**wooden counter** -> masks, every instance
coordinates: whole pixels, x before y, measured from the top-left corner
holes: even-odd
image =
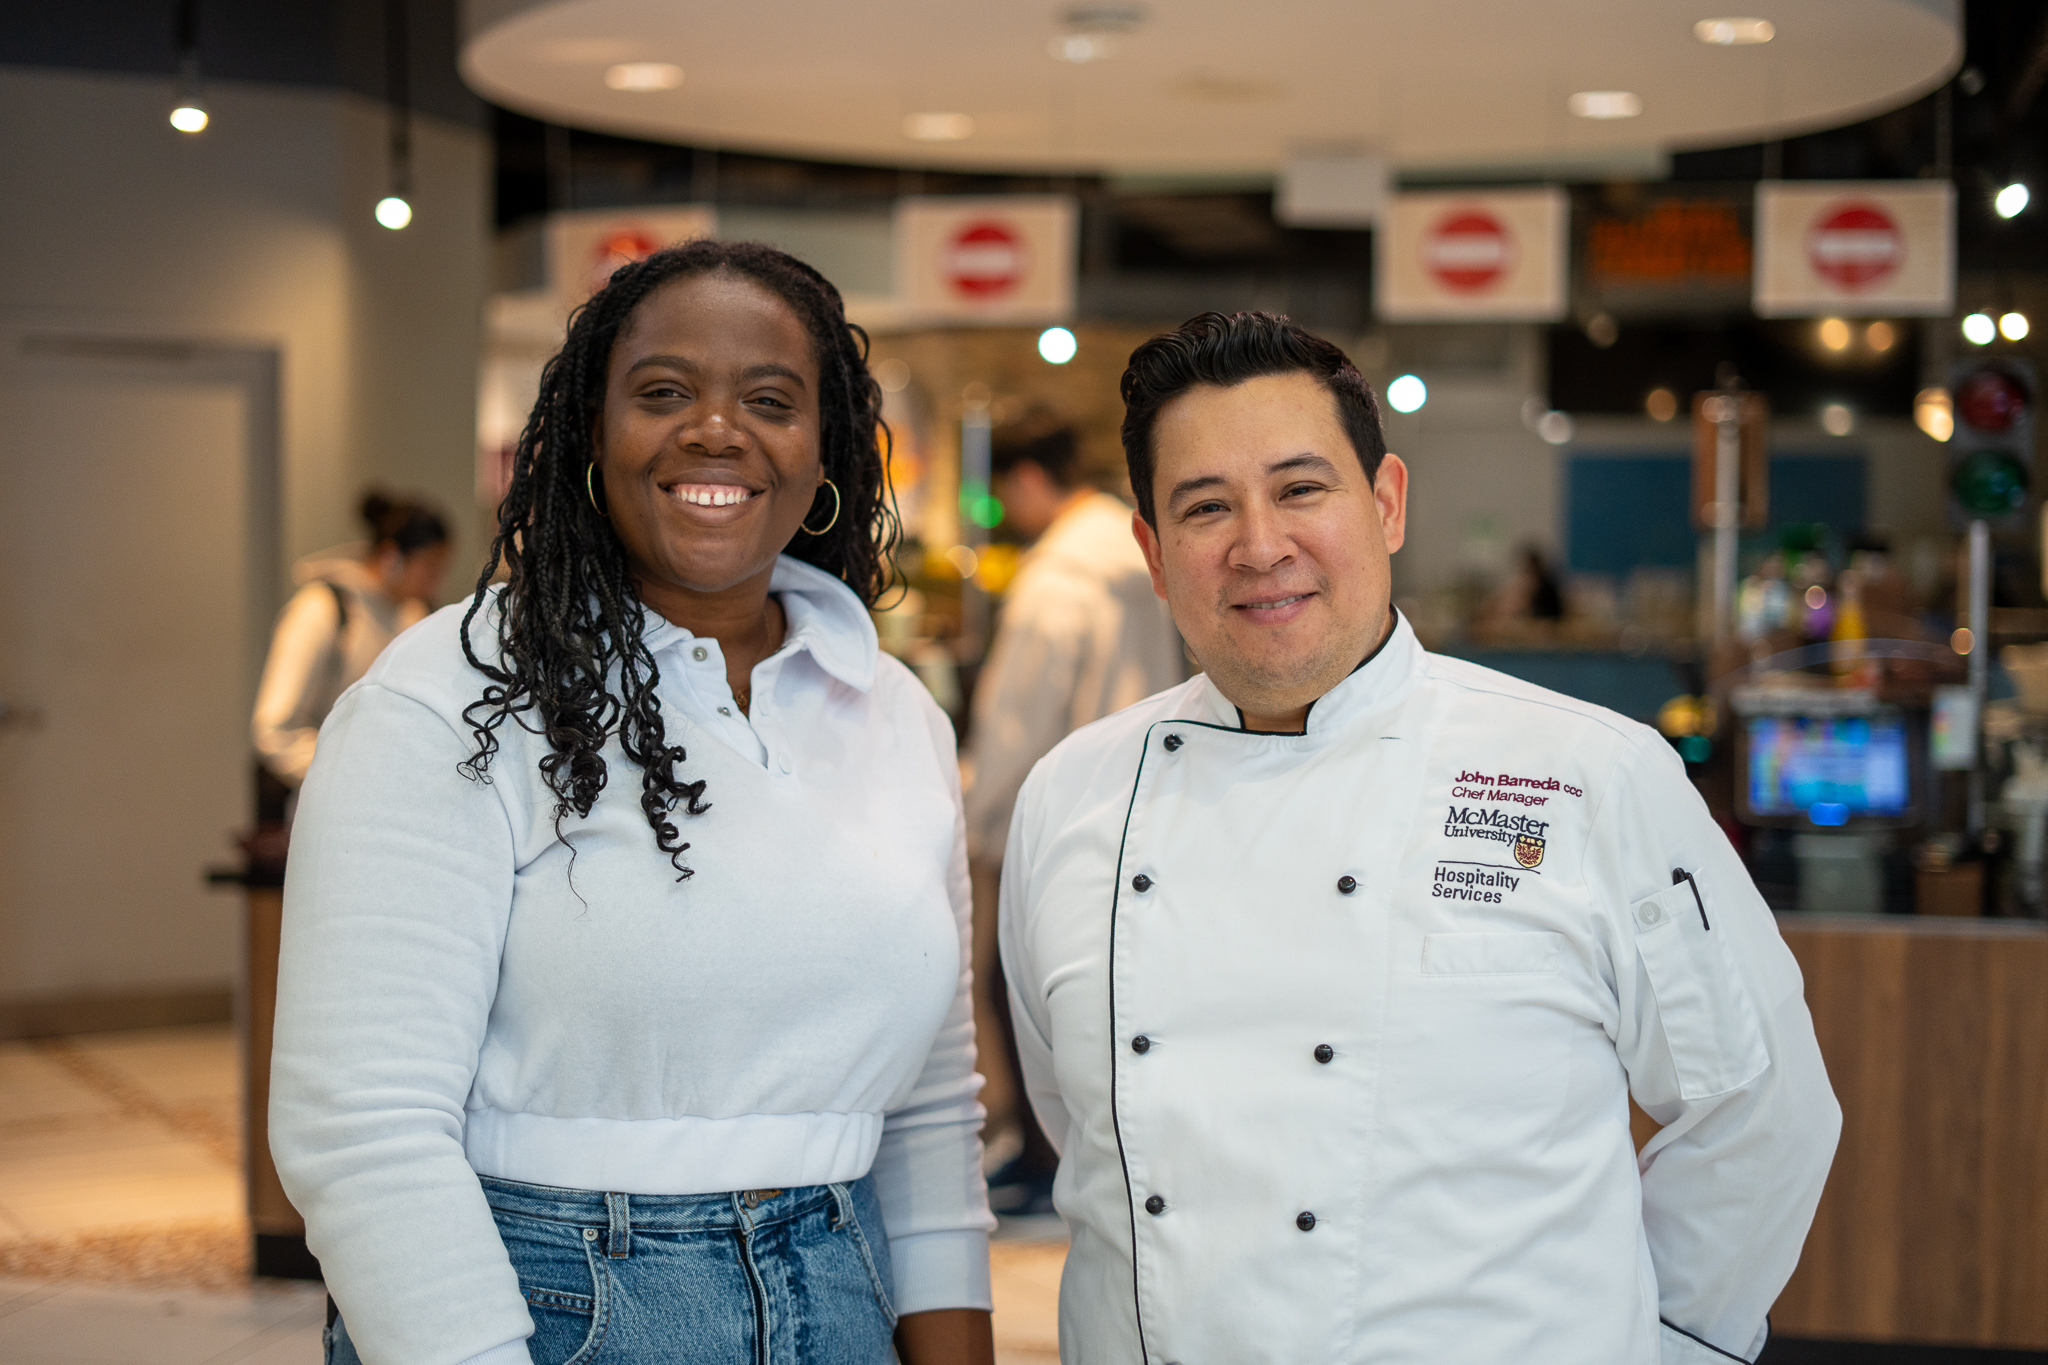
[[[1822,1051],[1845,1116],[1841,1142],[1801,1263],[1771,1315],[1775,1331],[1789,1337],[2048,1349],[2048,925],[2033,922],[1785,914],[1778,922],[1801,967]]]

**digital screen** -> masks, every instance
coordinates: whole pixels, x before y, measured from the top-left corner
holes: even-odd
[[[1904,719],[1879,715],[1835,717],[1753,717],[1748,723],[1748,805],[1755,816],[1805,816],[1814,824],[1839,825],[1856,816],[1894,817],[1905,814],[1911,806],[1908,737]]]

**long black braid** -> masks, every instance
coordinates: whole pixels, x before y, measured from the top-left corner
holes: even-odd
[[[543,369],[538,398],[519,439],[496,536],[464,622],[463,647],[469,662],[490,680],[481,699],[465,709],[478,748],[461,768],[484,782],[499,746],[495,731],[509,719],[546,736],[551,751],[538,765],[554,797],[556,832],[570,811],[587,818],[607,781],[603,745],[614,732],[643,775],[640,804],[659,848],[686,879],[681,837],[669,814],[680,804],[690,816],[706,812],[705,781],[683,781],[684,749],[668,743],[656,692],[657,666],[642,640],[645,618],[622,544],[587,492],[586,471],[594,460],[593,428],[603,403],[614,342],[637,306],[662,284],[711,272],[741,274],[790,305],[811,338],[820,377],[820,452],[823,472],[837,487],[844,506],[824,535],[797,535],[786,552],[840,578],[870,607],[889,583],[900,528],[887,482],[887,428],[880,421],[881,392],[867,370],[867,334],[846,320],[842,296],[819,273],[786,253],[761,244],[699,240],[666,249],[616,270],[605,287],[570,316],[565,344]],[[469,633],[501,561],[510,576],[494,612],[499,659],[479,658]],[[833,511],[831,491],[822,487],[805,524],[823,524]]]

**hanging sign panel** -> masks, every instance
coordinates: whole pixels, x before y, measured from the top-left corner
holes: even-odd
[[[1757,187],[1754,309],[1760,316],[1944,316],[1952,311],[1954,294],[1954,195],[1952,183],[1931,181],[1767,183]]]
[[[589,299],[619,266],[644,258],[658,249],[691,239],[716,236],[716,211],[708,206],[674,206],[643,209],[566,211],[549,215],[545,231],[549,285],[564,313]]]
[[[1377,315],[1387,320],[1556,320],[1566,313],[1567,196],[1561,188],[1475,193],[1449,192],[1406,193],[1395,196],[1375,256],[1375,294]]]
[[[907,315],[923,321],[963,321],[1003,324],[1064,321],[1074,309],[1077,215],[1073,199],[1063,196],[993,196],[970,198],[909,197],[898,200],[895,221],[896,295]]]

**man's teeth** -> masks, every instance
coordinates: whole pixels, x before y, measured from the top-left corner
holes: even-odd
[[[1250,603],[1246,604],[1248,610],[1277,610],[1291,605],[1303,599],[1305,595],[1297,595],[1271,601]]]
[[[683,501],[696,505],[716,507],[730,505],[746,501],[752,496],[751,490],[730,486],[693,486],[689,487],[679,487],[674,491]]]

